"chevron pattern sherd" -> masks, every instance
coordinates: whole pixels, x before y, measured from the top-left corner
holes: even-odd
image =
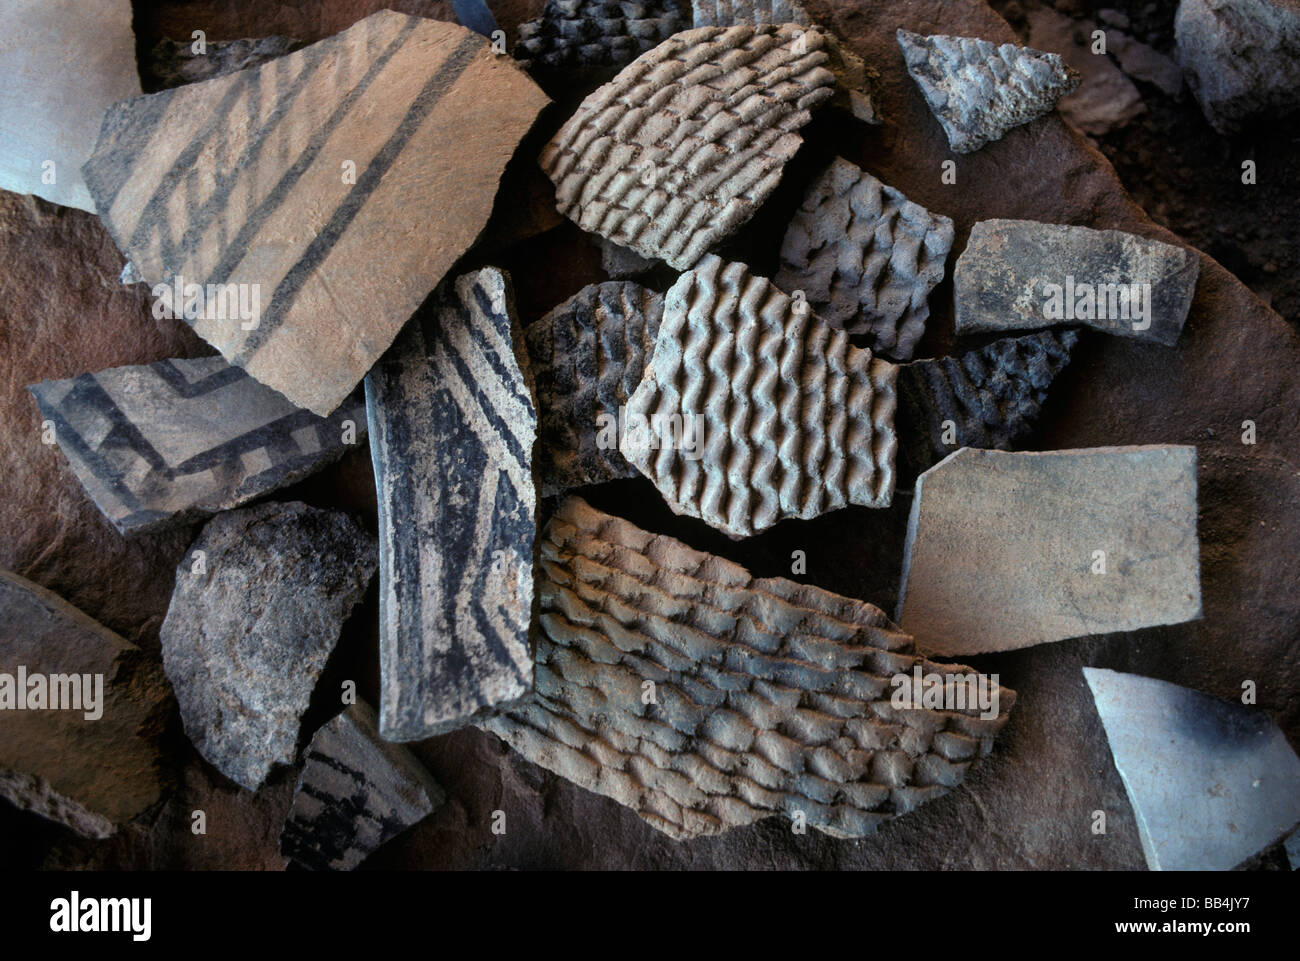
[[[381,732],[390,740],[416,740],[465,724],[481,710],[518,699],[532,688],[532,663],[528,640],[533,592],[532,573],[536,498],[531,466],[538,418],[515,344],[523,343],[514,318],[513,296],[506,275],[490,267],[446,281],[429,309],[417,316],[364,382],[380,518],[380,580]]]

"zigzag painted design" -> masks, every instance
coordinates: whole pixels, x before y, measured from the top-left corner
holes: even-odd
[[[681,32],[643,55],[588,97],[543,150],[539,161],[556,186],[557,208],[581,227],[647,257],[663,259],[678,269],[689,269],[710,248],[746,222],[777,185],[784,165],[803,143],[797,130],[810,120],[810,110],[832,96],[834,77],[825,67],[824,39],[815,30],[788,26],[705,28]]]
[[[952,150],[966,154],[1002,137],[1009,129],[1030,121],[1052,110],[1058,100],[1078,87],[1082,76],[1066,65],[1060,56],[1007,43],[997,45],[982,39],[941,35],[923,36],[900,29],[896,33],[908,70],[946,133]]]
[[[147,365],[115,368],[67,380],[47,381],[29,386],[44,417],[54,425],[55,438],[81,484],[104,515],[123,533],[135,533],[185,523],[241,504],[295,482],[328,465],[365,437],[365,411],[359,396],[348,400],[326,419],[298,407],[219,357],[167,360]]]
[[[547,0],[540,18],[520,24],[513,55],[529,70],[585,67],[620,67],[689,25],[681,9],[673,0]]]
[[[571,497],[563,502],[540,541],[538,588],[540,606],[536,690],[527,702],[479,723],[532,762],[635,810],[647,823],[677,839],[712,835],[782,813],[838,837],[859,837],[957,786],[974,760],[988,754],[1015,701],[1015,693],[961,665],[933,665],[916,654],[911,640],[872,605],[780,578],[756,579],[736,564],[639,529]],[[896,690],[919,698],[912,676],[915,669],[985,684],[987,712],[967,701],[958,709],[894,706]],[[646,704],[646,682],[653,682],[654,698]]]
[[[627,404],[628,422],[648,424],[651,429],[621,437],[623,455],[655,484],[676,513],[697,517],[735,538],[753,535],[786,517],[809,518],[850,505],[888,507],[894,488],[896,367],[852,346],[845,332],[833,329],[763,278],[751,275],[745,266],[709,255],[670,288],[653,355],[643,380]],[[698,432],[691,450],[692,423]]]
[[[1054,379],[1068,364],[1079,335],[1071,329],[1000,339],[961,356],[919,360],[899,367],[897,424],[900,438],[899,474],[911,480],[960,447],[1013,450],[1031,433]],[[951,421],[955,429],[950,443],[945,441],[944,423]]]
[[[543,495],[638,474],[617,449],[617,428],[621,411],[643,377],[647,355],[652,350],[663,312],[663,296],[633,282],[610,282],[588,286],[527,328],[526,339],[541,418],[538,469]]]
[[[953,241],[953,220],[932,213],[848,161],[838,157],[809,188],[783,239],[779,269],[773,281],[784,291],[802,290],[817,316],[855,336],[869,336],[871,349],[897,360],[908,360],[923,334],[929,314],[928,295],[943,278],[945,261]]]
[[[381,732],[389,740],[415,740],[462,725],[482,709],[516,700],[531,688],[532,661],[527,638],[531,614],[535,495],[531,466],[538,418],[516,344],[523,342],[514,319],[513,295],[504,273],[487,267],[443,284],[427,312],[418,315],[364,381],[380,519],[380,574]]]

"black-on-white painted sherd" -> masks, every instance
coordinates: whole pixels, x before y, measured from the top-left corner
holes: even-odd
[[[177,568],[173,595],[160,633],[164,668],[175,690],[186,733],[204,759],[241,786],[256,791],[276,764],[292,763],[296,756],[300,720],[348,614],[364,593],[377,565],[374,539],[345,513],[314,508],[298,502],[271,502],[219,514],[208,522]]]
[[[168,307],[229,360],[300,406],[327,416],[347,397],[454,262],[476,241],[490,214],[504,166],[548,99],[511,58],[494,55],[489,40],[458,25],[381,10],[332,37],[248,70],[118,103],[107,112],[98,144],[83,171],[101,218],[115,241],[156,293],[175,286],[185,301]]]
[[[291,869],[322,870],[352,870],[380,846],[440,807],[447,795],[408,748],[379,738],[377,715],[367,703],[357,701],[317,730],[307,749],[292,806],[280,837],[280,849]]]
[[[99,509],[125,534],[186,522],[241,504],[299,480],[364,442],[366,426],[364,404],[359,396],[349,399],[327,418],[295,406],[284,397],[218,357],[166,360],[147,365],[114,368],[65,380],[42,382],[29,387],[75,474]]]
[[[532,573],[536,499],[532,468],[537,418],[517,327],[509,282],[504,273],[489,267],[446,282],[364,381],[380,519],[380,730],[390,740],[416,740],[462,725],[484,709],[516,700],[531,689],[533,667],[528,640],[533,594]]]

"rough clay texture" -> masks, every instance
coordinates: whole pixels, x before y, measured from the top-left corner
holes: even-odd
[[[543,150],[539,161],[556,186],[557,208],[581,227],[648,257],[660,258],[682,271],[690,268],[709,249],[747,222],[776,186],[784,166],[803,142],[797,130],[811,119],[810,109],[832,96],[834,77],[825,67],[824,39],[815,31],[788,26],[705,28],[681,32],[643,55],[588,97]]]
[[[520,24],[513,54],[527,69],[548,70],[595,67],[621,67],[689,25],[687,19],[675,0],[547,0],[540,18]]]
[[[969,771],[961,787],[860,843],[838,841],[813,830],[796,836],[782,817],[714,837],[676,843],[625,807],[530,764],[491,735],[469,728],[411,746],[454,800],[369,858],[373,868],[831,870],[1145,868],[1136,824],[1081,671],[1088,664],[1155,676],[1227,699],[1240,699],[1240,677],[1277,678],[1259,688],[1259,705],[1300,745],[1300,596],[1300,460],[1293,439],[1300,430],[1300,337],[1211,256],[1201,255],[1201,279],[1177,350],[1128,338],[1088,336],[1055,386],[1034,444],[1052,449],[1168,442],[1197,445],[1204,595],[1204,619],[1152,630],[1048,645],[980,660],[1021,696],[991,755]],[[171,574],[188,541],[180,534],[146,546],[120,537],[83,493],[58,450],[41,445],[38,412],[25,386],[36,381],[182,355],[196,340],[183,323],[152,320],[147,303],[115,283],[122,259],[94,217],[0,193],[4,256],[0,261],[0,512],[4,565],[42,583],[146,650],[169,598]],[[1118,228],[1178,244],[1135,205],[1103,157],[1055,115],[1011,131],[1000,141],[959,159],[959,186],[942,184],[936,174],[950,149],[899,55],[895,28],[1015,41],[1014,32],[980,0],[808,2],[878,69],[884,128],[853,141],[808,142],[863,167],[923,205],[954,217],[960,247],[971,224],[994,216]],[[196,758],[164,821],[96,843],[0,803],[0,841],[12,866],[279,868],[278,838],[294,787],[290,777],[255,794],[237,789]],[[671,511],[639,481],[594,488],[589,497],[598,507],[734,560],[757,574],[790,576],[790,551],[808,551],[808,573],[795,578],[892,610],[910,501],[900,496],[889,510],[849,509],[735,542]],[[327,36],[383,5],[450,19],[448,5],[400,0],[307,0],[291,6],[227,0],[138,0],[136,28],[149,46],[162,34],[185,38],[197,16],[212,24],[209,36]],[[538,317],[583,286],[605,279],[586,237],[567,226],[507,257],[520,299]],[[927,356],[963,353],[951,340],[950,300],[941,287],[933,305]],[[198,806],[239,828],[195,838],[188,815]],[[364,464],[346,503],[373,516],[373,489]],[[354,649],[378,696],[372,635]],[[774,255],[786,225],[781,217],[754,239]],[[1060,826],[1089,823],[1096,808],[1108,810],[1106,836]],[[522,16],[493,7],[504,30],[540,12],[537,0]],[[493,809],[512,812],[507,835],[489,835]],[[1257,445],[1242,445],[1240,424],[1248,416],[1260,426]],[[331,483],[354,457],[307,483]],[[792,182],[791,211],[803,187]]]
[[[1197,528],[1195,447],[1138,446],[1022,453],[960,449],[917,480],[903,565],[898,620],[928,655],[961,656],[1186,621],[1201,616],[1200,564]]]
[[[0,799],[69,827],[85,837],[104,838],[157,802],[163,791],[160,735],[172,705],[162,673],[143,656],[143,652],[52,593],[15,574],[0,569],[0,672],[8,676],[6,697],[18,698],[19,668],[26,668],[26,698],[35,675],[45,677],[44,709],[34,709],[29,699],[20,711],[16,699],[0,711]],[[56,675],[73,676],[83,709],[51,709]],[[97,688],[92,676],[101,675],[97,718],[86,719]],[[59,691],[73,691],[57,681]]]
[[[302,42],[283,36],[258,37],[228,41],[214,40],[206,43],[204,53],[194,52],[194,40],[179,42],[166,37],[152,48],[145,69],[154,89],[164,89],[207,80],[230,73],[253,68],[292,52],[303,46]]]
[[[1240,702],[1225,702],[1190,689],[1148,677],[1086,667],[1083,671],[1111,746],[1114,761],[1134,809],[1149,870],[1229,871],[1293,829],[1300,820],[1300,760],[1275,723],[1264,712]]]
[[[1032,433],[1055,378],[1069,362],[1079,336],[1074,330],[1039,332],[1015,338],[1003,338],[959,356],[919,360],[900,366],[897,381],[898,407],[895,425],[899,439],[898,470],[900,483],[911,480],[960,447],[1014,450]]]
[[[269,503],[223,513],[208,522],[177,569],[174,594],[161,631],[163,663],[177,696],[186,733],[204,758],[221,772],[248,790],[257,790],[275,765],[295,761],[300,720],[347,616],[366,589],[376,567],[375,541],[344,513],[313,508],[299,502]]]
[[[357,867],[370,853],[441,806],[447,795],[407,748],[379,738],[378,719],[372,707],[359,700],[321,727],[314,735],[304,754],[304,768],[298,779],[293,804],[280,837],[280,849],[291,868],[311,870],[351,870]]]
[[[118,100],[139,95],[141,88],[136,66],[130,0],[10,0],[4,6],[0,47],[0,132],[0,189],[33,194],[52,202],[95,212],[96,206],[79,169],[94,148],[104,110]]]
[[[365,410],[359,398],[344,403],[327,419],[300,408],[219,357],[167,360],[144,366],[120,367],[67,380],[41,382],[29,387],[75,475],[100,510],[125,534],[184,523],[246,502],[305,477],[341,456],[352,445],[364,442]]]
[[[874,72],[868,70],[864,61],[833,34],[816,24],[803,6],[788,0],[693,0],[693,27],[726,27],[741,24],[756,26],[788,24],[817,27],[823,34],[829,59],[826,65],[836,77],[836,91],[831,103],[867,123],[878,124],[880,120],[871,97],[869,76],[874,76]]]
[[[957,334],[1014,330],[1080,323],[1110,334],[1139,338],[1170,346],[1177,343],[1193,300],[1200,264],[1193,250],[1117,230],[1097,230],[1079,226],[998,219],[976,223],[954,270],[955,323]],[[1131,291],[1144,289],[1148,285],[1147,316],[1136,320]],[[1052,285],[1056,285],[1054,311]]]
[[[606,274],[613,279],[625,279],[642,275],[653,269],[659,261],[643,257],[635,252],[598,236],[597,240],[601,253],[601,265]]]
[[[643,380],[627,403],[628,419],[641,418],[646,430],[626,432],[619,440],[624,457],[653,482],[675,512],[699,518],[734,538],[751,536],[790,516],[806,519],[850,505],[889,507],[894,490],[896,366],[872,357],[871,351],[852,347],[846,334],[827,325],[763,278],[752,275],[745,266],[708,255],[696,270],[685,272],[668,293],[659,334]]]
[[[1175,21],[1176,53],[1188,83],[1208,122],[1222,134],[1234,133],[1246,123],[1266,115],[1284,113],[1300,108],[1300,4],[1293,0],[1181,0]]]
[[[538,422],[508,278],[492,267],[459,276],[444,286],[366,378],[366,398],[380,522],[380,729],[387,740],[418,740],[468,723],[480,711],[519,699],[531,689],[532,667],[528,636],[533,596],[532,572],[536,501],[532,469]]]
[[[538,473],[544,495],[614,479],[637,476],[637,471],[618,450],[618,426],[627,401],[642,379],[648,355],[652,351],[663,314],[663,296],[635,283],[614,281],[586,287],[527,328],[525,337],[541,416]]]
[[[257,291],[259,314],[251,319],[214,308],[215,295],[189,323],[230,361],[299,405],[325,417],[346,398],[454,261],[474,242],[488,220],[504,165],[548,99],[511,60],[493,55],[486,39],[458,26],[382,11],[341,34],[257,68],[118,104],[107,113],[99,144],[83,170],[107,228],[147,283],[234,284],[249,306]],[[395,234],[408,239],[397,247],[383,241]]]
[[[953,241],[953,223],[947,216],[933,214],[850,162],[838,157],[809,188],[782,241],[780,267],[773,280],[786,293],[801,289],[817,316],[854,336],[864,336],[873,352],[898,360],[910,359],[929,318],[928,295],[943,278],[945,261]]]
[[[1029,122],[1052,110],[1059,99],[1077,88],[1080,78],[1058,55],[1004,43],[1000,45],[976,38],[944,35],[922,36],[900,28],[896,33],[908,69],[946,133],[953,152],[966,154],[1002,137],[1009,129]]]
[[[754,578],[745,568],[595,510],[578,498],[567,498],[547,527],[540,550],[537,691],[529,703],[483,725],[535,763],[636,810],[650,825],[679,840],[714,834],[777,814],[798,818],[834,837],[860,837],[958,786],[972,761],[989,752],[1014,703],[1015,694],[991,681],[988,718],[976,706],[953,710],[893,706],[891,677],[912,672],[966,674],[969,667],[931,664],[914,655],[912,642],[874,606],[780,578]],[[654,682],[653,703],[645,703],[646,682]]]

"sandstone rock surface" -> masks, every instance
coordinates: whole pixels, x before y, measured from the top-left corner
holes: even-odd
[[[379,508],[380,544],[380,731],[388,740],[418,740],[468,723],[481,711],[516,700],[531,690],[533,665],[528,639],[532,605],[536,496],[532,469],[537,420],[508,277],[492,267],[459,276],[444,286],[366,378],[366,399]]]
[[[873,352],[898,360],[910,359],[929,316],[928,295],[943,278],[945,261],[953,241],[952,219],[932,213],[850,162],[837,157],[809,188],[782,241],[780,267],[773,280],[786,293],[802,290],[814,312],[828,323],[855,336],[865,336]]]
[[[93,838],[109,837],[125,822],[149,809],[162,797],[164,760],[159,740],[172,704],[162,673],[137,648],[52,593],[15,574],[0,569],[0,798]]]
[[[1080,78],[1058,55],[1005,43],[1000,45],[977,38],[941,35],[923,36],[900,28],[896,34],[909,72],[946,133],[953,152],[966,154],[1002,137],[1009,129],[1029,122],[1052,110],[1059,99],[1077,88]]]
[[[581,227],[646,256],[658,258],[681,270],[691,268],[707,250],[745,224],[776,186],[783,168],[802,143],[798,130],[811,120],[810,110],[832,96],[834,77],[827,69],[823,38],[815,30],[787,26],[706,28],[681,32],[640,57],[587,98],[544,149],[539,161],[556,186],[557,208]]]
[[[350,446],[364,441],[366,411],[359,399],[346,402],[327,419],[300,408],[219,357],[165,360],[148,365],[115,368],[66,380],[42,382],[29,387],[74,473],[101,511],[125,534],[182,523],[239,505],[305,477],[341,456]]]
[[[734,538],[751,536],[788,517],[809,518],[850,505],[888,507],[894,491],[896,366],[873,357],[870,350],[853,347],[844,331],[833,329],[764,278],[752,275],[745,266],[708,255],[697,269],[684,273],[668,292],[659,332],[642,381],[627,403],[628,423],[642,425],[619,436],[623,455],[656,485],[674,512],[699,518]]]
[[[175,590],[161,632],[164,667],[177,696],[186,733],[205,759],[232,780],[251,791],[257,790],[275,765],[295,761],[300,720],[349,612],[363,594],[377,566],[374,539],[342,512],[320,510],[298,502],[270,503],[222,513],[208,522],[177,569]]]
[[[961,449],[918,478],[909,525],[897,620],[927,654],[960,656],[1186,621],[1201,616],[1200,560],[1197,533],[1196,449],[1177,446],[1139,446],[1017,453]]]
[[[290,867],[311,870],[353,870],[373,851],[441,806],[447,795],[408,749],[379,738],[377,715],[367,703],[358,700],[316,731],[304,755],[304,766],[298,780],[293,803],[280,838],[280,848]]]
[[[963,666],[932,664],[915,655],[911,640],[872,605],[780,578],[755,578],[738,565],[640,529],[571,497],[565,500],[546,529],[540,553],[537,691],[529,701],[482,724],[535,763],[631,808],[652,826],[676,839],[712,835],[780,813],[836,837],[860,837],[956,787],[973,761],[988,754],[1014,703],[1015,693]],[[916,669],[924,674],[971,675],[985,692],[984,710],[972,704],[959,710],[895,705],[901,675],[910,696],[921,696],[912,679]]]
[[[1200,263],[1194,252],[1186,248],[1116,230],[1097,230],[1085,227],[999,219],[976,223],[954,270],[955,325],[958,334],[1026,329],[1066,324],[1083,324],[1112,335],[1140,338],[1171,346],[1177,343],[1194,297]]]
[[[383,11],[340,34],[257,68],[118,104],[107,113],[101,140],[83,170],[110,234],[156,293],[174,287],[173,308],[228,360],[301,406],[327,416],[346,398],[451,265],[472,245],[488,220],[504,166],[548,99],[510,59],[493,55],[487,40],[459,26]],[[230,291],[240,294],[238,314],[230,308]],[[200,297],[184,291],[186,284],[201,285]]]

